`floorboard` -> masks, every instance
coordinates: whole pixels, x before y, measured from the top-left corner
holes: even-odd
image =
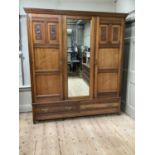
[[[85,117],[70,119],[59,120],[55,121],[43,122],[37,124],[33,124],[32,119],[32,113],[21,113],[20,116],[20,127],[19,131],[20,141],[20,155],[134,155],[135,150],[134,135],[134,120],[125,114],[117,115],[113,115]]]

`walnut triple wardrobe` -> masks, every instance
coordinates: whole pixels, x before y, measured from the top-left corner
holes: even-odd
[[[31,76],[32,96],[33,120],[35,122],[43,120],[57,119],[62,118],[93,115],[113,113],[120,113],[121,98],[120,93],[121,84],[122,64],[124,29],[125,18],[128,14],[116,13],[95,12],[81,11],[59,10],[28,8],[24,8],[27,15],[28,39],[29,47],[29,55]],[[88,21],[90,25],[90,34],[89,38],[90,44],[89,44],[86,53],[83,49],[82,55],[79,60],[69,60],[69,54],[78,53],[72,46],[75,46],[75,43],[72,44],[69,53],[68,40],[68,22],[72,22],[72,26],[76,26],[83,31],[85,37],[85,28],[88,24],[84,21]],[[80,77],[84,77],[84,82],[89,84],[88,95],[70,96],[68,91],[69,87],[69,79],[68,81],[69,72],[79,71],[81,68]],[[85,64],[83,53],[88,55],[89,66]],[[75,33],[74,29],[70,30],[71,35]],[[88,46],[82,46],[82,42],[80,46],[76,47],[86,47]],[[73,64],[71,69],[69,68],[71,63]],[[82,84],[79,83],[79,89]],[[78,36],[81,33],[77,33]]]

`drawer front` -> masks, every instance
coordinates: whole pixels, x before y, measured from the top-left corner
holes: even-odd
[[[45,113],[60,113],[69,112],[73,112],[74,110],[74,112],[78,110],[78,106],[76,105],[61,105],[55,106],[56,105],[52,106],[44,106],[34,107],[34,112],[38,114]]]
[[[34,104],[33,107],[33,112],[34,120],[37,121],[55,119],[59,119],[71,117],[85,116],[94,115],[107,114],[116,113],[120,113],[120,98],[97,98],[96,99],[90,100],[71,100],[52,102],[54,103]]]
[[[114,108],[118,108],[120,106],[119,102],[115,102],[117,103],[100,103],[90,104],[86,104],[80,105],[80,110],[90,110],[103,109]]]

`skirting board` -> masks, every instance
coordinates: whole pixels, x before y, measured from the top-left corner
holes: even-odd
[[[122,101],[122,106],[121,107],[122,111],[128,114],[131,118],[135,119],[135,111],[134,107],[130,106],[131,105],[125,104],[127,103]]]
[[[31,92],[31,88],[27,86],[25,86],[20,88],[19,89],[19,112],[31,112],[32,110],[32,105]]]
[[[19,105],[19,112],[31,112],[32,111],[32,107],[31,104],[27,104],[29,105]]]

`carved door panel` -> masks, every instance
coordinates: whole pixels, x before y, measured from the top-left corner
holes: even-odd
[[[109,32],[109,25],[107,24],[102,24],[101,26],[100,24],[99,31],[99,40],[100,46],[107,46],[109,42],[109,34],[108,36]]]
[[[119,46],[120,42],[120,37],[121,33],[120,35],[121,30],[120,32],[121,29],[120,25],[114,25],[114,23],[111,27],[111,44],[114,44]]]
[[[120,76],[121,60],[121,56],[120,43],[122,36],[121,37],[122,32],[121,25],[121,21],[116,21],[112,19],[97,18],[97,34],[96,49],[96,53],[95,60],[96,58],[95,71],[95,97],[100,96],[117,96],[119,93],[119,84]]]
[[[59,23],[47,23],[48,29],[47,27],[48,31],[48,34],[47,32],[48,38],[48,42],[49,44],[53,44],[58,45],[59,41]]]
[[[119,47],[120,43],[121,29],[121,21],[112,19],[111,20],[104,18],[100,18],[99,25],[99,32],[98,30],[99,37],[99,47],[102,48],[117,47]]]
[[[32,17],[33,32],[36,34],[32,37],[36,37],[33,41],[33,51],[32,53],[33,61],[32,67],[33,65],[33,74],[32,72],[33,81],[34,85],[33,86],[34,102],[49,102],[53,100],[61,100],[63,95],[62,80],[62,52],[61,41],[62,43],[61,36],[61,18],[60,16],[52,15],[43,15],[40,17]],[[35,31],[36,26],[38,29]],[[37,27],[36,25],[40,25],[39,24],[41,25]],[[37,40],[37,37],[38,37],[39,40]]]
[[[44,21],[35,21],[37,22],[33,22],[33,42],[37,44],[39,43],[40,44],[44,44],[45,42],[45,25]]]

